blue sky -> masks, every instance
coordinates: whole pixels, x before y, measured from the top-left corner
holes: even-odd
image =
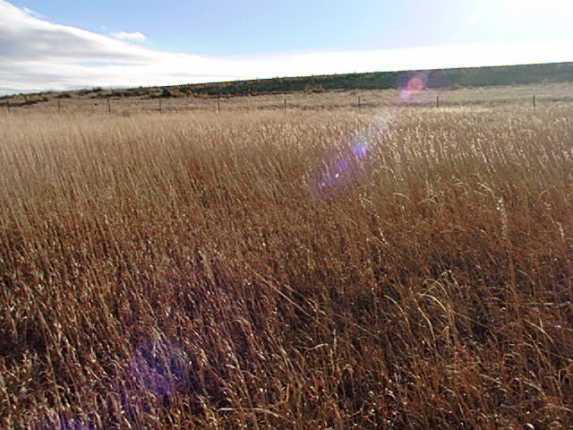
[[[119,1],[100,0],[96,1],[29,0],[15,3],[40,13],[52,21],[96,32],[120,31],[145,33],[149,38],[149,43],[158,48],[175,51],[200,53],[206,55],[234,55],[246,53],[260,53],[331,49],[377,49],[440,43],[448,40],[452,33],[462,29],[461,21],[468,19],[473,8],[461,7],[459,1],[446,0],[434,7],[420,7],[421,1],[387,1],[365,0],[361,1],[331,0],[252,1],[208,0],[184,1],[180,0],[152,1],[123,0]]]
[[[236,1],[226,0],[96,0],[0,0],[0,90],[66,89],[76,87],[149,85],[294,75],[486,65],[573,60],[573,0],[392,0],[332,0]]]

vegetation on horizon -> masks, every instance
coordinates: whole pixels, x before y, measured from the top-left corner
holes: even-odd
[[[0,97],[0,106],[23,106],[48,101],[53,97],[60,98],[82,97],[87,96],[94,99],[142,97],[148,98],[244,96],[255,95],[300,92],[320,92],[336,90],[375,90],[400,88],[413,74],[423,73],[427,78],[427,87],[437,89],[520,85],[569,82],[573,81],[573,63],[556,63],[446,69],[419,71],[379,72],[291,77],[178,85],[159,87],[145,87],[122,89],[104,89],[100,87],[75,91],[42,93],[21,95],[11,95]]]

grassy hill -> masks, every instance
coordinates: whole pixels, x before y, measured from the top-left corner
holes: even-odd
[[[559,63],[467,68],[420,71],[380,72],[293,77],[193,84],[158,87],[144,87],[125,89],[107,89],[97,88],[63,92],[48,92],[32,94],[0,97],[0,105],[26,105],[44,102],[54,98],[90,97],[95,99],[117,97],[161,98],[190,96],[201,97],[238,96],[298,92],[318,92],[334,90],[371,89],[387,89],[401,87],[413,74],[424,73],[429,88],[453,88],[564,82],[573,81],[573,62]]]
[[[420,72],[413,71],[381,72],[280,78],[187,85],[167,88],[191,94],[226,95],[243,95],[276,92],[311,91],[357,89],[386,89],[399,87],[403,85],[411,75]],[[437,88],[525,84],[545,82],[565,82],[573,80],[573,63],[553,63],[551,64],[539,64],[472,68],[440,69],[421,72],[426,74],[429,88]]]

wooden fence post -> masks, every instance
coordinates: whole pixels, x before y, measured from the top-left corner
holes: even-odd
[[[58,99],[57,103],[58,113],[61,113],[61,100]]]
[[[218,98],[217,101],[217,113],[220,113],[220,98]]]
[[[107,109],[109,114],[111,114],[111,105],[110,98],[107,98]]]
[[[163,99],[159,98],[159,111],[161,114],[162,110],[162,100]]]
[[[283,99],[284,107],[285,112],[287,109],[287,100],[285,96]]]
[[[536,97],[534,94],[532,100],[533,106],[533,110],[536,110]]]
[[[361,100],[360,96],[358,96],[357,104],[358,106],[359,111],[361,108]]]
[[[440,106],[440,99],[439,95],[437,96],[436,97],[436,107],[439,108]]]

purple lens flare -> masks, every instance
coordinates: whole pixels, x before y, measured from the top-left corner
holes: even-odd
[[[355,138],[355,142],[353,145],[351,149],[352,154],[357,158],[363,158],[367,156],[368,150],[368,141],[366,137],[364,136],[358,136]]]
[[[335,149],[335,153],[330,156],[326,155],[318,167],[308,173],[307,180],[312,198],[319,199],[337,197],[352,190],[358,185],[366,180],[367,167],[373,163],[374,146],[378,139],[386,133],[395,116],[393,112],[384,111],[374,115],[366,126],[352,135],[349,143]]]
[[[33,430],[96,430],[95,424],[85,422],[79,419],[72,418],[68,419],[62,416],[52,417],[54,418],[45,419],[40,422],[36,422],[32,423],[30,429]]]
[[[318,198],[339,193],[350,190],[360,179],[364,166],[364,162],[367,158],[370,149],[367,136],[358,134],[353,137],[351,146],[341,150],[339,149],[335,155],[330,158],[323,161],[321,167],[310,176],[314,178],[313,194]]]
[[[181,348],[161,335],[143,341],[134,348],[130,359],[122,363],[118,363],[118,372],[107,385],[107,393],[117,395],[118,405],[129,416],[130,412],[141,407],[145,410],[153,398],[162,402],[166,402],[189,384],[191,375],[191,361],[186,352]],[[31,424],[31,429],[38,430],[96,430],[96,425],[77,417],[69,418],[62,415],[47,416]]]
[[[427,73],[416,73],[409,78],[404,86],[401,87],[400,92],[400,99],[403,101],[407,101],[411,99],[417,95],[423,93],[428,87],[428,77]]]
[[[148,340],[140,344],[135,348],[134,355],[128,366],[129,376],[140,391],[149,392],[164,400],[177,392],[188,382],[190,374],[189,358],[185,352],[173,343],[163,340]]]

